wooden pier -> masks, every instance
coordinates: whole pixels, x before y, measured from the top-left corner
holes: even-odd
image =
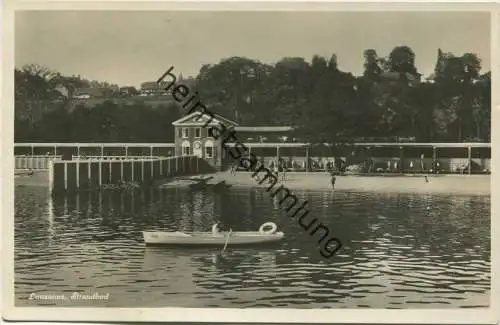
[[[49,162],[49,186],[52,193],[71,192],[100,188],[104,185],[116,185],[121,183],[132,182],[139,184],[145,184],[159,178],[207,173],[213,171],[210,165],[201,158],[194,156],[168,157],[124,157],[75,157],[71,160],[58,160]]]

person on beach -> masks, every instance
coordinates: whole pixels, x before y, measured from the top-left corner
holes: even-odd
[[[235,176],[236,174],[236,168],[235,164],[232,164],[231,167],[230,171],[232,176]]]
[[[335,175],[332,175],[331,180],[332,190],[336,190],[335,189],[336,178]]]
[[[286,165],[282,160],[279,165],[278,171],[282,173],[282,181],[285,181],[286,177],[286,166],[284,165]]]
[[[340,162],[340,172],[343,173],[346,171],[347,165],[345,161],[341,159]]]

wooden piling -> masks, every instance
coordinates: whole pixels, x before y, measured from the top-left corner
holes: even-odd
[[[80,162],[78,159],[76,162],[76,188],[79,189],[80,187]]]
[[[142,160],[141,163],[141,182],[144,182],[144,160]]]
[[[112,163],[112,159],[110,159],[109,162],[109,175],[108,184],[111,183],[112,183],[112,170],[113,166]]]
[[[99,186],[102,186],[102,161],[100,161],[98,162],[99,170]]]
[[[49,191],[51,195],[53,190],[54,184],[54,163],[51,161],[49,161],[48,170],[49,171],[48,173]]]
[[[90,187],[92,187],[93,182],[92,181],[92,175],[91,162],[88,162],[88,182]]]
[[[67,162],[64,162],[64,189],[67,190],[68,188],[68,174],[67,170],[68,166],[67,167]]]
[[[472,146],[468,146],[468,174],[471,175],[472,160],[471,147]]]
[[[134,182],[134,175],[135,171],[134,160],[131,160],[131,181]]]

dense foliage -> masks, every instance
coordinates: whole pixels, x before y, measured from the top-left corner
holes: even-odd
[[[357,76],[339,70],[335,54],[329,59],[314,55],[310,63],[302,58],[284,58],[273,65],[239,57],[226,58],[217,64],[203,66],[196,78],[196,88],[202,101],[213,111],[236,120],[242,125],[258,126],[265,125],[294,125],[297,129],[295,137],[306,141],[321,142],[357,141],[365,139],[412,139],[416,141],[490,141],[491,89],[491,73],[481,74],[481,62],[477,56],[469,53],[459,56],[439,51],[434,75],[423,81],[415,65],[416,56],[408,46],[395,47],[386,58],[380,58],[374,50],[366,50],[363,76]],[[103,101],[90,108],[83,105],[75,105],[71,95],[77,87],[90,86],[89,82],[77,77],[64,77],[34,65],[15,72],[16,102],[15,141],[102,141],[171,142],[173,137],[171,122],[180,117],[185,111],[172,102],[156,107],[141,103]]]

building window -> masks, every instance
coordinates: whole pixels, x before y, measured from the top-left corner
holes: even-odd
[[[178,128],[178,138],[182,138],[183,134],[182,132],[182,128]]]
[[[213,142],[209,140],[205,142],[205,158],[213,158],[214,156],[214,147]]]
[[[187,128],[183,128],[182,131],[182,137],[184,138],[188,138],[189,136],[189,129]]]
[[[214,127],[208,129],[208,136],[211,137],[218,138],[220,135],[219,129]]]
[[[182,148],[182,155],[185,156],[191,155],[191,146],[189,142],[190,141],[184,141],[181,146]]]
[[[206,153],[205,157],[206,155],[206,158],[213,158],[213,147],[207,147],[205,148],[206,150],[205,154]]]
[[[200,138],[201,136],[201,128],[195,128],[195,138]]]

